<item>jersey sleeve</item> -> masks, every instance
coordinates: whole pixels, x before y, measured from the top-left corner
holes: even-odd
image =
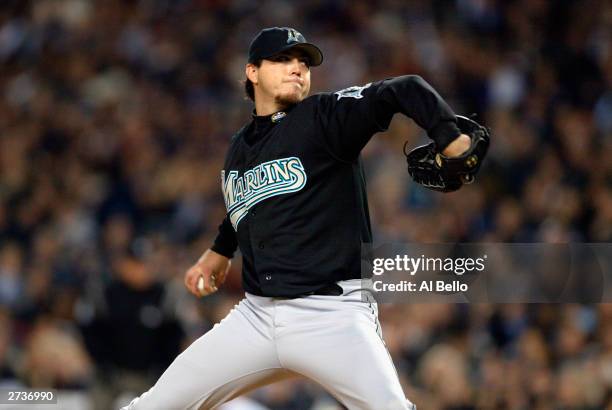
[[[329,94],[320,94],[318,116],[322,126],[325,142],[334,155],[345,160],[354,160],[374,133],[387,130],[394,114],[402,113],[412,119],[427,132],[429,137],[436,142],[438,149],[442,150],[460,134],[453,111],[437,92],[419,76],[409,75],[388,79],[360,86],[352,87]]]
[[[236,234],[232,226],[228,216],[226,216],[221,224],[219,225],[217,237],[215,238],[213,246],[210,249],[218,253],[231,259],[233,256],[238,246]]]

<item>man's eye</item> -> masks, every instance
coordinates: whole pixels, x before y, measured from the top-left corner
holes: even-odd
[[[271,60],[275,62],[284,62],[289,60],[290,59],[286,56],[284,55],[280,55],[278,56],[272,57]]]
[[[310,67],[310,62],[308,58],[304,58],[300,59],[300,62],[304,64],[308,67]]]

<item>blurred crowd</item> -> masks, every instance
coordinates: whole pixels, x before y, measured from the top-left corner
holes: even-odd
[[[182,274],[211,243],[225,212],[220,187],[220,170],[230,136],[250,118],[252,106],[243,94],[244,65],[249,41],[263,26],[293,26],[324,51],[325,64],[312,70],[313,92],[330,91],[402,74],[419,74],[434,86],[458,113],[474,114],[494,131],[491,151],[477,183],[447,196],[427,191],[409,182],[401,145],[426,143],[425,134],[408,119],[397,116],[388,132],[375,136],[363,152],[367,173],[375,241],[436,242],[608,242],[612,241],[612,2],[603,0],[563,1],[529,0],[303,0],[3,0],[0,9],[0,386],[53,387],[66,394],[66,408],[110,409],[147,389],[177,354],[224,316],[241,296],[239,256],[221,292],[198,302],[183,289]],[[612,305],[381,305],[382,329],[408,395],[421,409],[612,409]],[[262,388],[231,408],[288,410],[339,408],[320,387],[302,379]]]

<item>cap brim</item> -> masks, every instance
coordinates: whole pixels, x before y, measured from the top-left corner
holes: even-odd
[[[321,51],[318,47],[311,43],[297,43],[288,48],[293,48],[301,50],[305,52],[308,56],[310,60],[310,66],[320,66],[323,60],[323,55]]]
[[[310,66],[318,66],[322,63],[323,59],[323,55],[321,51],[318,47],[311,43],[295,43],[286,46],[274,54],[277,54],[290,49],[297,49],[304,52],[308,57],[310,61]],[[267,57],[271,57],[271,55]]]

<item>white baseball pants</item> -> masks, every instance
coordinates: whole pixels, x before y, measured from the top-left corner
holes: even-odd
[[[381,410],[416,410],[415,406],[405,398],[395,369],[381,336],[376,302],[361,301],[361,279],[338,282],[344,291],[342,296],[310,296],[294,299],[262,297],[249,294],[219,323],[197,340],[176,358],[152,388],[131,402],[124,410],[144,410],[213,409],[225,402],[258,387],[296,375],[302,375],[318,383],[350,410],[356,409]]]

